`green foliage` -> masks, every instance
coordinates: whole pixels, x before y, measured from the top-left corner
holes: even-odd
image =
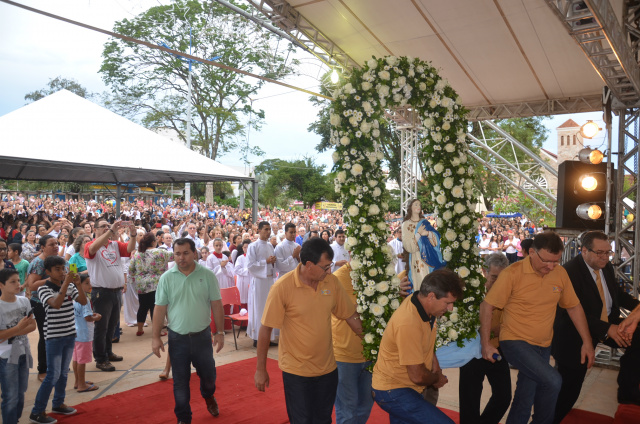
[[[29,102],[33,102],[52,94],[63,89],[65,89],[83,98],[90,98],[94,95],[90,93],[74,79],[67,79],[59,76],[49,80],[47,87],[42,89],[31,92],[25,95],[24,99]]]
[[[540,226],[544,225],[555,226],[555,216],[547,212],[538,205],[532,201],[530,196],[529,196],[519,191],[513,194],[493,200],[493,211],[498,214],[505,213],[515,213],[519,212],[526,216],[531,221]],[[545,198],[544,200],[547,207],[552,208],[553,204]]]
[[[336,197],[333,191],[333,183],[324,174],[324,166],[316,164],[314,159],[309,156],[298,160],[288,161],[277,159],[265,160],[254,169],[263,188],[259,189],[259,200],[261,204],[270,207],[276,206],[285,208],[293,201],[298,200],[302,201],[306,207],[310,207],[314,202],[325,200],[332,200]]]
[[[51,182],[47,181],[5,180],[0,180],[0,188],[7,190],[26,191],[32,192],[35,191],[49,192],[53,193],[57,192],[74,193],[91,192],[90,188],[91,184],[84,184],[72,182]]]
[[[214,1],[178,0],[167,6],[155,6],[132,19],[125,19],[114,24],[115,32],[157,44],[163,43],[172,49],[207,59],[219,56],[216,62],[274,79],[279,79],[292,74],[297,61],[286,60],[293,49],[289,43],[285,48],[276,43],[275,35]],[[113,95],[103,101],[108,107],[125,116],[139,119],[147,128],[173,130],[186,143],[186,100],[188,93],[189,65],[187,61],[163,51],[113,38],[105,44],[100,72],[104,81],[111,89]],[[244,137],[249,128],[258,130],[266,117],[263,110],[253,108],[250,97],[261,88],[265,82],[247,79],[242,74],[205,64],[194,62],[191,67],[192,90],[190,100],[192,107],[191,142],[195,149],[213,159],[228,152],[240,149],[245,161],[248,154],[261,155],[259,147],[247,148]]]
[[[530,117],[499,120],[494,122],[533,152],[538,154],[548,134],[548,130],[542,122],[548,117]],[[492,210],[493,200],[509,195],[512,191],[512,186],[484,166],[475,166],[474,186],[477,191],[483,195],[487,209]],[[515,151],[505,145],[493,147],[497,152],[511,163],[526,163],[532,160],[519,150]],[[483,149],[472,145],[471,150],[477,155],[489,163],[496,163],[495,159]],[[479,123],[473,122],[470,134],[482,140],[482,135]],[[488,140],[501,138],[492,130],[484,126],[484,136]]]

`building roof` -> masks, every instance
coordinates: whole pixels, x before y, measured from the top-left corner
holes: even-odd
[[[554,153],[545,149],[540,149],[542,153],[543,152],[544,153],[555,160],[557,160],[558,155]]]
[[[581,126],[571,119],[569,119],[566,121],[558,127],[557,128],[557,129],[564,128],[578,128]]]

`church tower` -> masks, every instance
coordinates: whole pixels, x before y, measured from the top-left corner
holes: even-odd
[[[579,152],[584,146],[583,139],[579,131],[581,126],[571,119],[569,119],[557,128],[557,133],[558,141],[557,148],[558,156],[557,161],[558,165],[567,160],[577,160],[577,156]]]

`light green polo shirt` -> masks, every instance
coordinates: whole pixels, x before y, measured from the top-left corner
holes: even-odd
[[[201,331],[211,324],[211,306],[210,302],[221,299],[219,285],[214,273],[210,270],[196,263],[196,267],[192,273],[187,276],[180,272],[177,265],[166,272],[161,276],[156,291],[155,304],[161,306],[168,305],[168,312],[169,328],[173,331],[183,335]]]

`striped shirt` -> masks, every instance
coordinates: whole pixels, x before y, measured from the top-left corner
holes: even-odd
[[[54,299],[58,294],[61,287],[47,280],[45,284],[39,288],[37,292],[41,302],[44,306],[46,315],[44,327],[45,340],[49,339],[76,335],[75,327],[74,310],[73,300],[76,300],[79,294],[74,284],[68,285],[66,296],[59,310],[49,306],[48,299]]]

